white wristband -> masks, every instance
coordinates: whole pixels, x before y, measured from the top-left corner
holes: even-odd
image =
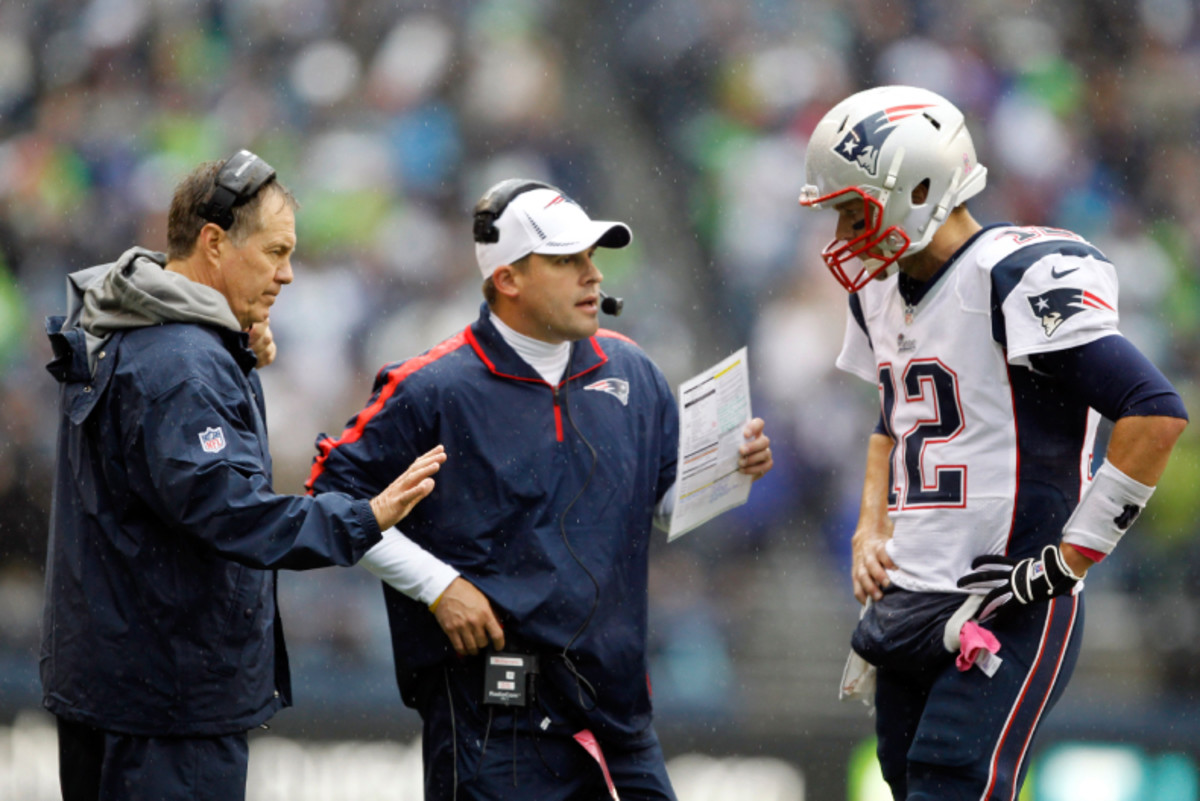
[[[428,605],[437,600],[453,580],[459,576],[459,572],[416,544],[393,526],[383,533],[383,538],[362,557],[359,564],[403,594]]]
[[[1062,541],[1107,555],[1111,552],[1147,503],[1155,488],[1136,481],[1105,460],[1063,529]]]

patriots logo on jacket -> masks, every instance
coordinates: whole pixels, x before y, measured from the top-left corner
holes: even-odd
[[[1097,309],[1113,311],[1112,307],[1100,298],[1088,291],[1076,288],[1052,289],[1040,294],[1027,297],[1034,315],[1040,319],[1046,336],[1050,338],[1067,319],[1087,309]]]
[[[223,450],[226,446],[226,442],[222,428],[218,427],[210,427],[198,434],[202,448],[207,453],[217,453]]]
[[[584,390],[605,392],[617,398],[624,407],[628,404],[629,390],[630,385],[627,380],[619,378],[606,378],[595,382],[584,387]]]
[[[925,108],[929,108],[931,104],[910,104],[889,108],[865,118],[846,132],[833,148],[834,152],[846,161],[857,164],[860,168],[873,177],[878,175],[878,163],[879,153],[885,141],[892,133],[898,123]]]

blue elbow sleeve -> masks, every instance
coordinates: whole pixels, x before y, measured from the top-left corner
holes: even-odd
[[[1188,420],[1187,411],[1179,394],[1158,368],[1127,339],[1115,334],[1078,347],[1047,353],[1031,355],[1030,362],[1034,368],[1071,384],[1080,398],[1105,417],[1113,421],[1128,416],[1166,416]]]

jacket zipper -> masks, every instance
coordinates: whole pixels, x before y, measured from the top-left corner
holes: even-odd
[[[561,443],[564,439],[563,434],[562,415],[560,402],[559,387],[552,387],[554,409],[554,413],[556,433],[556,440]]]

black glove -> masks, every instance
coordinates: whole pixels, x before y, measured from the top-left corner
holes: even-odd
[[[985,555],[974,558],[971,567],[975,571],[960,578],[957,583],[958,588],[969,590],[991,589],[984,598],[976,617],[981,622],[1013,602],[1023,605],[1071,593],[1082,578],[1074,574],[1064,561],[1057,544],[1049,544],[1043,550],[1040,558],[1029,557],[1021,560],[999,555]]]

